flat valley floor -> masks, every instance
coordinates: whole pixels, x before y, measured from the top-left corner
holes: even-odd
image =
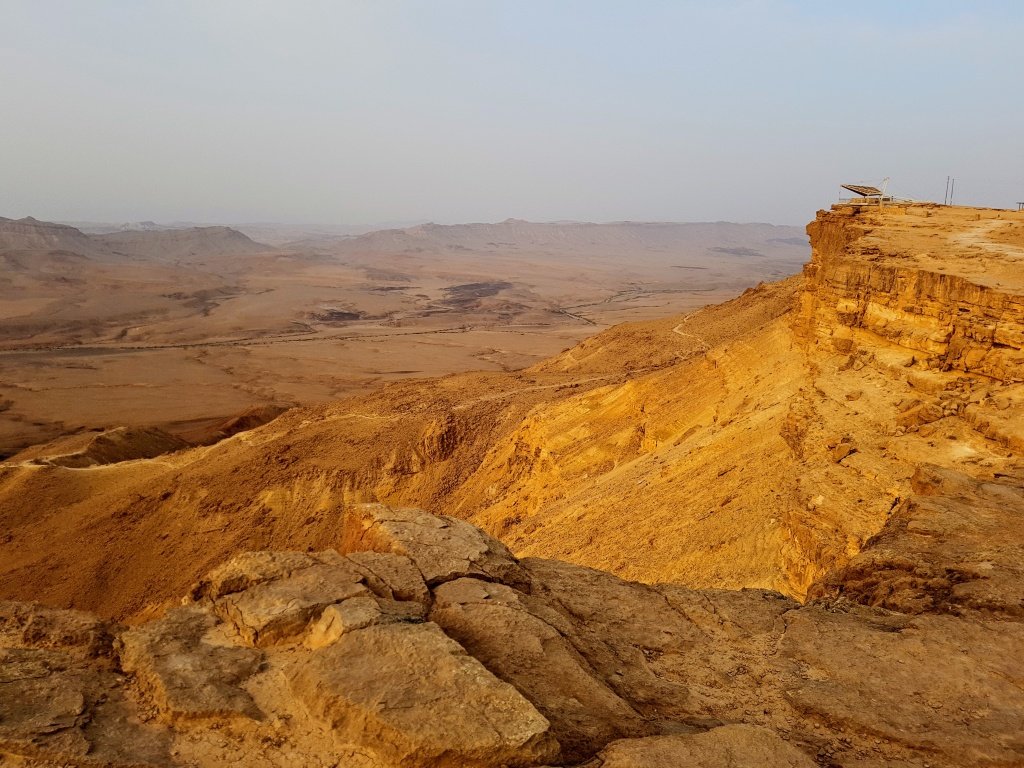
[[[223,227],[87,234],[75,228],[30,220],[0,219],[0,458],[66,434],[118,426],[156,426],[194,442],[205,442],[224,420],[254,407],[321,403],[371,389],[383,382],[475,370],[504,371],[528,367],[613,324],[681,313],[730,298],[756,283],[795,273],[807,256],[806,238],[798,227],[729,224],[538,224],[511,220],[499,224],[431,225],[369,233],[358,237],[275,235],[271,227],[253,232],[270,246]]]

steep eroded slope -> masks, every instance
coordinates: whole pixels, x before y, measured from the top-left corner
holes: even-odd
[[[1021,216],[1010,212],[913,206],[824,212],[810,229],[814,254],[804,277],[751,290],[735,301],[680,317],[613,328],[538,367],[510,374],[469,374],[396,384],[324,407],[291,411],[268,425],[214,445],[142,462],[91,469],[13,466],[0,469],[0,515],[6,532],[0,578],[2,594],[124,617],[176,594],[225,557],[251,548],[321,549],[335,545],[343,504],[367,498],[443,511],[479,524],[523,555],[555,557],[643,581],[671,581],[695,587],[762,587],[801,598],[822,575],[851,561],[913,492],[912,477],[923,462],[989,480],[1004,469],[1021,443],[1020,298],[1024,291],[1016,246],[987,238],[1018,224]],[[979,278],[978,263],[991,264],[995,282]]]

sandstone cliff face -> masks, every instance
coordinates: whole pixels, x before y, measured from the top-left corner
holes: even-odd
[[[27,766],[355,766],[359,768],[484,768],[568,765],[643,768],[654,766],[1010,766],[1024,761],[1024,628],[1019,594],[1020,544],[1015,538],[998,545],[976,535],[979,524],[1013,526],[1024,513],[1024,473],[981,484],[965,476],[933,469],[920,477],[921,502],[942,511],[893,525],[861,554],[874,568],[857,563],[830,575],[806,606],[769,591],[697,591],[671,584],[645,585],[559,561],[514,558],[502,544],[462,521],[376,504],[351,506],[344,515],[343,552],[252,552],[236,556],[202,578],[180,604],[149,620],[127,628],[77,612],[20,603],[0,603],[0,763]],[[919,523],[945,521],[940,551]],[[932,570],[908,574],[899,564],[909,560]],[[957,514],[979,521],[962,529],[951,522]]]
[[[946,208],[932,205],[908,205],[883,208],[844,206],[821,212],[808,228],[812,244],[812,260],[803,270],[807,281],[801,308],[802,319],[814,335],[831,341],[838,352],[848,352],[860,343],[874,344],[881,341],[908,351],[908,359],[928,368],[969,372],[1007,382],[1024,382],[1024,298],[1020,293],[1020,281],[1000,276],[1007,266],[1018,271],[1024,269],[1024,248],[992,239],[1022,219],[1018,212]],[[996,269],[987,269],[994,260]]]

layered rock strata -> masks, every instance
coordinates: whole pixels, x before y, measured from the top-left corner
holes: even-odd
[[[1024,221],[1018,212],[983,209],[952,209],[925,203],[880,208],[841,205],[820,212],[807,229],[812,241],[812,260],[805,268],[806,285],[802,301],[802,317],[811,333],[830,340],[839,352],[850,352],[865,335],[909,351],[908,363],[941,370],[958,370],[1008,382],[1024,382],[1024,298],[1020,294],[1020,275],[1024,267],[1024,246],[1000,240],[1000,233],[1017,234]]]

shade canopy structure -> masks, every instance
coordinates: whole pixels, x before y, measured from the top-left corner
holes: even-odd
[[[875,196],[880,196],[884,193],[878,187],[855,184],[842,184],[841,187],[854,193],[864,197]]]

